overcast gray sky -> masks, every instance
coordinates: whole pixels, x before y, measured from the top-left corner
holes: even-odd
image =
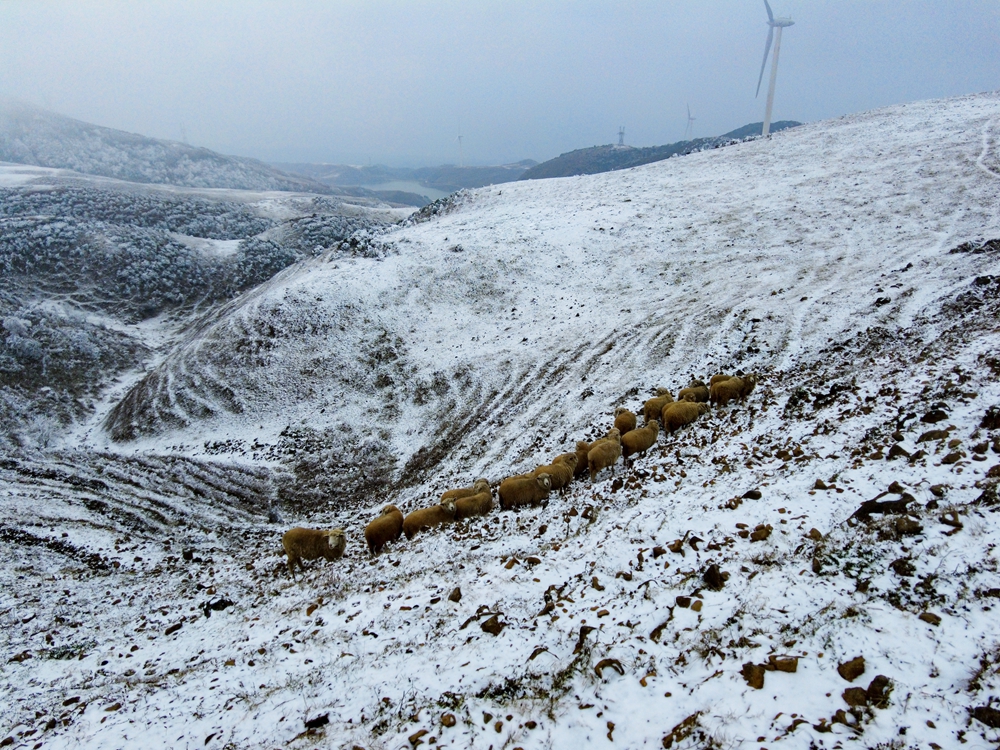
[[[572,149],[615,141],[621,125],[631,145],[659,145],[683,138],[688,103],[695,118],[695,135],[715,135],[763,118],[766,78],[759,99],[754,97],[767,31],[763,0],[552,1],[252,0],[1,0],[0,5],[0,92],[83,120],[156,137],[187,141],[223,152],[276,161],[316,161],[420,166],[459,161],[457,135],[462,134],[466,163],[486,164],[549,158]],[[796,20],[783,34],[774,119],[820,120],[895,103],[1000,89],[1000,4],[995,0],[771,0],[775,14]]]

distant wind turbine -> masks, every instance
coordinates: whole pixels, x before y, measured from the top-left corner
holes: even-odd
[[[687,124],[684,136],[684,140],[689,140],[693,133],[693,124],[696,118],[692,117],[689,103],[687,106]]]
[[[774,43],[774,53],[772,61],[765,114],[762,131],[763,136],[769,135],[778,63],[782,29],[795,23],[789,18],[775,18],[768,2],[764,0],[768,18],[769,29],[756,95],[758,96],[765,66],[773,39]]]
[[[460,158],[460,167],[464,167],[464,163],[463,140],[463,136],[459,135],[456,140],[457,140],[459,146]]]

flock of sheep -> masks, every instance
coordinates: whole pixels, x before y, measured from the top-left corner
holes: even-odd
[[[643,453],[656,443],[661,426],[671,432],[694,421],[709,410],[709,404],[724,406],[733,400],[744,400],[758,383],[755,375],[732,376],[717,374],[706,384],[698,379],[680,390],[676,402],[667,388],[658,388],[656,397],[646,401],[643,406],[644,427],[637,427],[637,416],[623,406],[616,409],[614,426],[605,436],[591,443],[578,441],[575,452],[559,454],[550,464],[539,466],[532,472],[506,478],[499,484],[498,493],[502,510],[541,504],[554,489],[563,492],[574,478],[588,472],[592,483],[602,470],[613,467],[621,457],[627,463],[635,456]],[[395,505],[389,505],[365,527],[364,534],[370,554],[378,554],[387,543],[398,540],[403,533],[409,540],[419,532],[447,523],[489,514],[495,506],[490,481],[481,477],[470,487],[447,490],[437,505],[412,511],[405,516]],[[331,561],[341,558],[346,548],[346,538],[342,529],[318,530],[296,527],[285,533],[282,540],[289,570],[294,579],[296,564],[304,570],[303,560],[322,558]]]

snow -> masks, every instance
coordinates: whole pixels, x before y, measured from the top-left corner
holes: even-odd
[[[998,255],[981,241],[1000,237],[997,94],[909,104],[804,126],[761,140],[620,172],[506,185],[459,193],[435,217],[307,259],[198,321],[111,412],[110,425],[138,424],[137,439],[117,442],[98,428],[110,414],[102,408],[62,451],[0,463],[0,506],[14,559],[3,574],[0,713],[16,746],[139,747],[166,742],[176,747],[564,747],[592,745],[695,747],[996,746],[999,733],[969,714],[996,695],[1000,654],[992,607],[1000,582],[995,484],[987,474],[1000,460],[1000,429],[982,425],[988,408],[1000,404]],[[605,433],[619,403],[637,412],[655,389],[738,369],[759,373],[761,383],[745,402],[719,408],[659,443],[633,466],[576,483],[540,508],[494,513],[396,542],[376,559],[363,550],[363,526],[389,501],[409,511],[483,475],[494,484]],[[298,525],[345,528],[349,552],[292,582],[280,553],[280,532]],[[892,681],[887,706],[848,710],[844,689],[867,686],[877,674]],[[747,685],[740,668],[784,655],[798,657],[797,672],[768,671],[760,691]],[[909,513],[855,517],[864,500],[894,501],[909,492]],[[866,670],[850,684],[836,667],[861,654]],[[718,592],[702,576],[712,563],[730,575]],[[506,626],[495,636],[478,627],[494,612]],[[886,458],[895,444],[923,458]],[[947,428],[948,436],[917,442],[926,430]],[[18,529],[48,542],[13,543]],[[740,534],[771,526],[760,542]],[[302,468],[318,454],[318,479]],[[941,407],[944,421],[920,421]]]

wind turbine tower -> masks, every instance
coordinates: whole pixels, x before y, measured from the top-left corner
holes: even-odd
[[[696,118],[692,117],[689,103],[687,106],[687,124],[684,136],[684,140],[689,140],[693,133],[693,124]]]
[[[464,167],[464,163],[463,140],[463,135],[458,135],[457,139],[459,147],[460,157],[460,167]]]
[[[764,0],[768,18],[769,31],[767,37],[764,55],[758,83],[757,92],[755,96],[759,96],[759,92],[764,70],[766,66],[768,54],[773,40],[774,44],[774,53],[771,66],[769,86],[765,114],[762,131],[763,137],[769,135],[775,87],[782,32],[783,28],[795,24],[790,18],[775,18],[769,5],[768,0]]]
[[[624,147],[624,135],[625,131],[624,126],[620,126],[618,137],[618,147]]]

